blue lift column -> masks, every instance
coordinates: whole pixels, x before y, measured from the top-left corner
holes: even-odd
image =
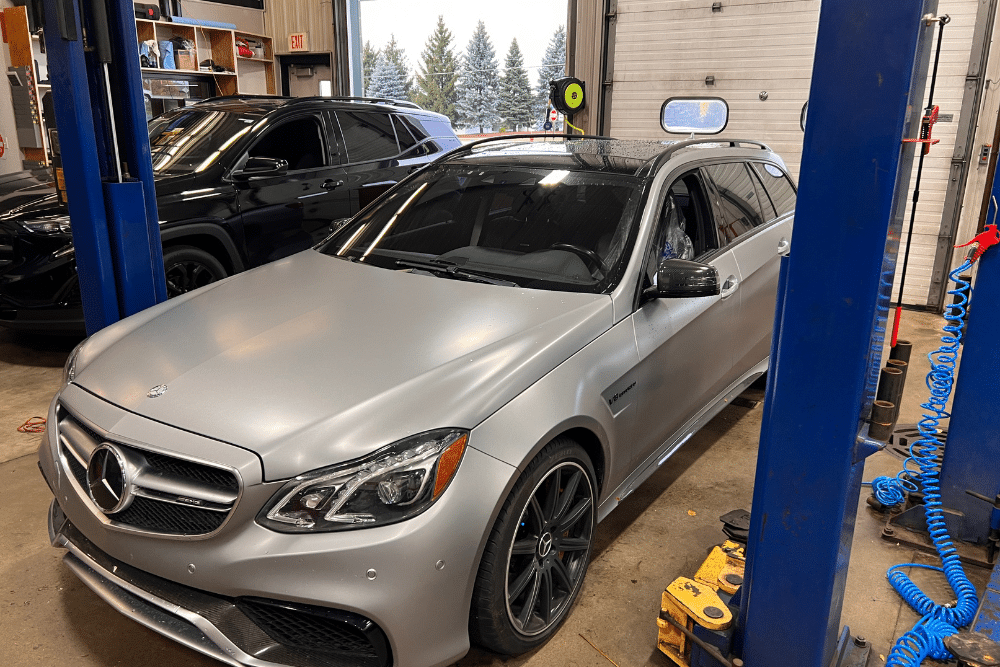
[[[896,197],[898,178],[909,179],[898,168],[904,149],[902,140],[911,104],[920,109],[923,99],[909,99],[919,39],[930,30],[922,19],[927,6],[921,1],[872,2],[868,0],[822,2],[805,134],[792,250],[783,267],[756,476],[737,647],[747,667],[829,667],[836,646],[864,459],[877,449],[868,439],[865,421],[874,398],[899,239]]]
[[[154,188],[137,53],[137,40],[131,2],[94,0],[43,0],[45,42],[79,278],[87,330],[90,334],[126,316],[166,299]]]
[[[967,333],[963,340],[961,363],[957,376],[949,430],[942,464],[941,483],[942,503],[945,507],[962,512],[961,532],[953,537],[984,545],[989,539],[1000,540],[1000,510],[992,505],[1000,499],[1000,438],[1000,354],[997,342],[1000,331],[1000,247],[993,247],[986,251],[979,260],[967,321]],[[1000,201],[1000,172],[994,177],[993,202]],[[993,215],[988,217],[987,223],[997,223],[995,202],[991,207]],[[988,498],[988,503],[966,492],[971,491]]]

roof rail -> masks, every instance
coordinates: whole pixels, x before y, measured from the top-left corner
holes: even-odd
[[[455,148],[438,157],[434,161],[428,164],[437,164],[453,158],[459,155],[471,152],[471,149],[486,143],[516,139],[556,138],[559,139],[595,139],[608,140],[614,138],[602,136],[586,135],[564,134],[527,134],[523,133],[517,134],[513,133],[511,134],[494,136],[474,141]]]
[[[389,104],[401,107],[419,109],[424,109],[417,104],[406,100],[401,100],[386,98],[363,97],[345,96],[333,96],[331,97],[295,98],[298,99],[326,99],[340,101],[354,101],[374,103]]]
[[[286,100],[293,99],[286,96],[262,94],[236,94],[232,95],[216,96],[197,101],[197,104],[207,102],[211,102],[231,100],[248,100],[257,99],[280,100]]]
[[[767,145],[760,141],[747,139],[721,139],[710,137],[701,137],[697,138],[679,141],[669,146],[662,152],[658,156],[652,166],[652,171],[656,171],[669,157],[680,150],[693,146],[701,144],[727,144],[732,148],[740,148],[742,144],[749,144],[770,152],[772,149]]]
[[[337,101],[354,101],[395,105],[396,106],[424,110],[415,103],[404,100],[397,100],[385,98],[352,97],[344,96],[336,96],[332,97],[320,96],[294,97],[279,95],[257,94],[236,94],[234,95],[218,96],[204,99],[199,102],[230,100],[250,100],[255,99],[284,100],[289,104],[308,102],[332,100]]]
[[[486,143],[501,141],[508,141],[516,139],[552,139],[550,138],[567,139],[612,140],[612,137],[589,135],[567,134],[538,134],[513,133],[509,134],[504,134],[477,140],[456,148],[446,155],[453,156],[466,152],[470,152],[472,148],[479,146]]]

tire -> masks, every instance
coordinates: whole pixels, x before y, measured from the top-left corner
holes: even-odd
[[[167,297],[171,298],[225,278],[229,275],[221,262],[208,252],[192,246],[174,246],[164,250],[163,256],[167,290]]]
[[[498,516],[486,545],[474,588],[470,618],[470,635],[474,642],[497,653],[515,655],[531,650],[549,639],[565,619],[578,594],[588,566],[594,535],[596,511],[595,474],[589,458],[582,448],[569,438],[559,437],[545,447],[528,466],[513,487]]]

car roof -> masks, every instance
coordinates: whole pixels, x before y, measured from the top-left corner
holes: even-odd
[[[265,115],[279,108],[291,106],[348,108],[366,108],[372,110],[385,110],[389,108],[395,111],[445,118],[441,115],[424,109],[410,101],[379,98],[347,97],[295,97],[271,95],[233,95],[205,99],[196,105],[203,108],[208,107],[224,111]]]
[[[579,137],[552,135],[523,135],[518,137],[489,139],[469,145],[452,153],[449,162],[458,163],[473,161],[479,164],[513,164],[543,168],[608,172],[639,176],[649,176],[670,159],[679,158],[683,161],[705,157],[734,157],[756,159],[767,159],[781,163],[780,159],[765,145],[754,140],[702,138],[681,141],[673,140],[626,140],[601,137]]]

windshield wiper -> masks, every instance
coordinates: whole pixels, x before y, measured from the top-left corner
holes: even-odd
[[[456,264],[443,260],[426,260],[422,261],[396,260],[396,266],[411,268],[428,271],[436,275],[502,286],[518,287],[516,282],[497,278],[481,273],[459,268]]]

